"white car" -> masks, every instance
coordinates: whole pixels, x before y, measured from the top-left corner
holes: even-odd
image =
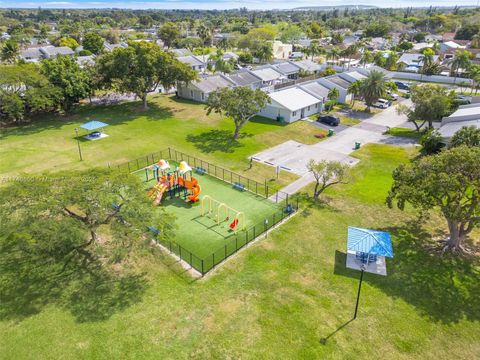
[[[376,103],[373,104],[374,107],[385,109],[389,107],[391,104],[392,103],[388,100],[380,98],[381,99],[378,99]]]
[[[399,99],[399,95],[398,95],[392,91],[390,90],[388,90],[387,93],[388,96],[392,98],[393,101],[397,101]]]

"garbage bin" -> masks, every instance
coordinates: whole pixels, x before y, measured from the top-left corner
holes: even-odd
[[[277,116],[277,121],[283,124],[284,122],[285,124],[285,120],[283,116]]]
[[[333,129],[329,129],[328,132],[328,134],[327,134],[329,137],[334,135],[334,130]]]
[[[355,148],[353,149],[357,150],[360,149],[361,144],[359,142],[355,142]]]

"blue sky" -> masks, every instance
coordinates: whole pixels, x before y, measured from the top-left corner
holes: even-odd
[[[391,0],[379,5],[377,0],[344,0],[322,1],[292,0],[287,1],[269,0],[243,0],[239,1],[229,0],[148,0],[146,1],[134,0],[39,0],[0,0],[0,7],[12,7],[35,8],[40,6],[44,8],[123,8],[144,9],[148,8],[167,9],[225,9],[245,7],[252,9],[284,9],[302,6],[359,4],[383,6],[387,7],[428,6],[432,5],[436,6],[473,5],[477,5],[478,0]]]

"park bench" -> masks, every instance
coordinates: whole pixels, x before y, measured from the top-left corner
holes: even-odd
[[[243,183],[238,182],[234,182],[233,184],[233,188],[236,189],[243,191],[247,190],[246,189],[245,185],[241,184]]]

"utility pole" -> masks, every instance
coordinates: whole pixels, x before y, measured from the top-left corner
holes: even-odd
[[[78,128],[75,128],[76,138],[77,142],[78,150],[80,161],[82,161],[83,160],[81,150],[79,139],[78,130]]]
[[[361,291],[361,288],[363,280],[363,275],[364,273],[365,267],[363,264],[361,268],[361,273],[360,278],[358,290],[356,303],[354,315],[353,319],[356,319],[358,310],[359,303]]]

